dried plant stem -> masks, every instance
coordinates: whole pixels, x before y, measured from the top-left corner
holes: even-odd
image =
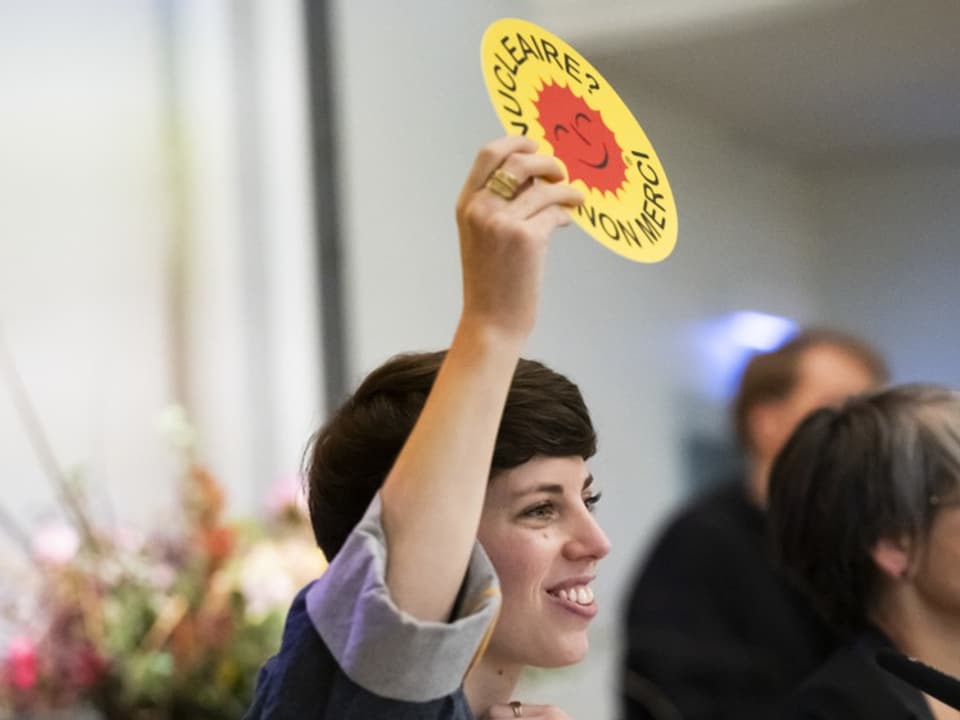
[[[40,463],[59,495],[74,523],[88,545],[96,551],[99,547],[96,537],[90,525],[78,496],[57,461],[46,433],[32,404],[11,356],[7,350],[2,334],[0,334],[0,371],[9,389],[14,406]]]

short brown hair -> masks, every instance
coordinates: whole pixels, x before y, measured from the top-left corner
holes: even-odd
[[[857,337],[835,330],[816,328],[801,332],[775,350],[754,355],[744,369],[732,407],[733,422],[736,435],[743,448],[753,450],[748,419],[751,410],[759,404],[780,400],[786,397],[793,391],[799,378],[799,367],[801,359],[806,352],[815,347],[829,346],[841,350],[860,362],[874,377],[879,384],[888,380],[889,371],[883,357],[870,345]]]
[[[820,409],[803,421],[773,464],[770,483],[769,526],[776,556],[785,570],[809,596],[827,620],[840,629],[855,633],[865,627],[877,597],[881,576],[871,554],[878,540],[908,537],[921,541],[930,529],[938,508],[960,497],[960,393],[932,385],[908,385],[854,398],[838,409]]]
[[[446,351],[398,355],[371,373],[348,400],[311,439],[305,455],[310,516],[315,538],[328,559],[334,558],[380,488],[420,414]],[[537,361],[520,359],[507,396],[494,450],[491,473],[518,466],[538,455],[591,457],[596,452],[596,435],[586,406],[577,385]]]

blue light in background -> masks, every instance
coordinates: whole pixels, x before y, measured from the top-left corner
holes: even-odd
[[[799,331],[798,324],[790,318],[748,310],[736,312],[705,321],[696,328],[696,343],[702,356],[701,365],[707,393],[716,398],[728,400],[735,391],[744,366],[754,353],[773,350]]]

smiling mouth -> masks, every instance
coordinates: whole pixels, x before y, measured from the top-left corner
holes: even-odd
[[[558,607],[587,621],[591,620],[598,612],[592,589],[587,586],[579,586],[546,593],[556,603]]]
[[[594,591],[587,585],[581,585],[548,593],[552,596],[562,600],[574,603],[583,606],[588,606],[594,604]]]
[[[605,143],[603,146],[603,155],[602,160],[598,163],[594,164],[581,159],[580,161],[584,164],[592,168],[597,169],[601,169],[605,168],[608,164],[609,160],[609,152]]]

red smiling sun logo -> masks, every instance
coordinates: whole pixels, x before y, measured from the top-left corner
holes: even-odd
[[[590,108],[582,98],[576,96],[566,87],[550,83],[545,85],[534,103],[539,114],[539,121],[544,130],[546,139],[553,147],[555,156],[565,164],[571,181],[579,179],[592,189],[602,192],[615,192],[626,180],[626,166],[622,158],[623,153],[612,132],[604,122],[599,112]]]

